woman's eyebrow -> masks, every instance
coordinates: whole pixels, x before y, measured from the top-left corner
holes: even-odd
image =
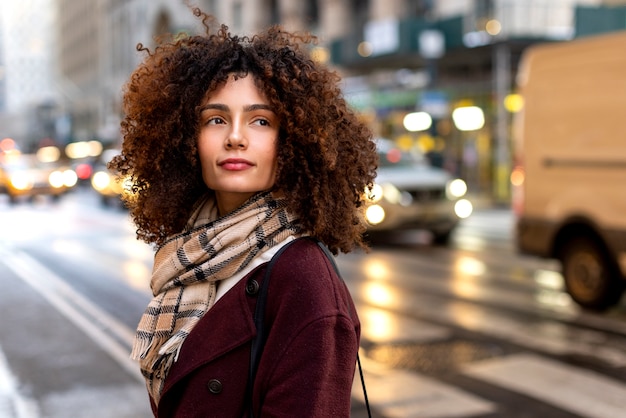
[[[222,111],[227,112],[229,111],[229,107],[227,105],[223,104],[204,104],[200,109],[201,113],[202,112],[206,110],[218,110]]]
[[[253,104],[245,106],[244,107],[244,111],[247,112],[259,110],[267,110],[273,112],[273,110],[269,105],[263,104]]]
[[[230,108],[224,104],[214,103],[210,103],[202,106],[200,109],[201,113],[206,110],[217,110],[225,112],[229,112]],[[272,108],[268,105],[264,104],[250,104],[243,107],[244,112],[249,112],[259,110],[265,110],[273,112]]]

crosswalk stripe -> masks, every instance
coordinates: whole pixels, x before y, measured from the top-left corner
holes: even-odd
[[[626,417],[626,385],[589,370],[567,365],[532,354],[517,354],[506,357],[474,363],[468,366],[465,373],[470,376],[516,392],[521,393],[579,415],[591,418]]]
[[[370,306],[357,304],[357,310],[361,324],[361,337],[372,343],[381,343],[386,344],[408,342],[431,342],[441,340],[448,338],[452,335],[452,331],[449,327],[444,327],[402,316],[391,312],[387,310],[375,308]]]
[[[491,413],[496,410],[496,405],[453,386],[448,385],[428,377],[407,371],[389,368],[363,356],[361,360],[363,366],[369,401],[374,410],[387,418],[439,418],[466,417]],[[362,401],[364,399],[360,381],[357,376],[352,391],[353,397]]]
[[[37,418],[39,415],[38,408],[35,402],[19,393],[17,380],[11,372],[6,358],[0,347],[0,416],[6,418]]]
[[[479,362],[469,368],[466,374],[486,381],[502,388],[535,397],[541,402],[591,418],[626,416],[626,385],[581,368],[575,368],[534,355],[517,355],[501,359]],[[428,410],[437,410],[437,406],[429,404],[440,397],[449,397],[448,386],[433,388],[429,379],[416,373],[390,369],[384,373],[370,370],[371,362],[365,366],[367,383],[376,394],[370,396],[376,409],[389,417],[430,417]],[[427,322],[392,313],[386,309],[375,308],[357,299],[357,308],[363,324],[363,337],[366,341],[381,344],[392,344],[410,341],[424,343],[444,339],[451,333],[447,326],[432,325]],[[593,343],[598,340],[592,336],[592,331],[571,328],[572,338],[570,342],[547,338],[548,334],[540,332],[540,339],[535,326],[519,328],[509,321],[492,320],[479,322],[493,333],[507,340],[530,346],[541,347],[548,352],[558,353],[577,352],[590,354],[593,350],[598,358],[603,358],[618,367],[624,364],[626,357],[607,346],[603,347]],[[472,416],[469,412],[454,415],[454,411],[448,411],[437,416]],[[544,396],[555,387],[561,387],[561,392],[552,396]],[[447,309],[432,309],[422,306],[428,313],[441,312]],[[397,320],[403,323],[396,329],[392,326]],[[604,397],[595,396],[595,386]],[[581,397],[579,392],[588,394],[588,398]],[[577,403],[568,402],[572,398],[577,398]],[[568,382],[570,386],[564,386],[560,381]],[[559,324],[563,329],[570,328],[564,324]],[[612,403],[610,399],[618,399],[617,403]],[[534,381],[544,382],[543,387]],[[457,403],[456,398],[449,403]],[[428,391],[434,389],[435,395]]]
[[[389,368],[381,363],[362,355],[361,360],[364,370],[369,400],[373,408],[387,418],[404,417],[436,418],[441,417],[462,417],[491,412],[496,408],[493,404],[461,390],[413,372]],[[406,317],[366,305],[360,305],[357,301],[357,308],[362,325],[362,338],[370,343],[387,344],[394,344],[406,342],[421,342],[426,343],[447,339],[452,335],[450,328],[436,325]],[[356,376],[353,388],[353,397],[362,401],[364,400],[359,376]]]
[[[434,280],[420,282],[419,292],[406,292],[401,288],[397,288],[381,280],[367,280],[351,281],[349,277],[367,277],[367,271],[363,270],[359,260],[347,258],[339,258],[339,264],[354,299],[363,306],[373,306],[388,311],[403,312],[409,315],[415,315],[428,322],[458,326],[470,331],[512,342],[520,346],[556,355],[576,354],[592,356],[615,367],[626,367],[626,352],[618,347],[602,344],[602,330],[591,330],[573,326],[557,321],[521,322],[516,312],[510,314],[500,309],[478,306],[474,303],[460,300],[442,300],[439,294],[450,292],[446,283],[441,283]],[[508,308],[525,309],[523,302],[513,292],[484,290],[477,285],[468,287],[464,291],[472,290],[480,296],[471,295],[479,301],[499,299],[498,304]],[[396,276],[396,281],[402,279]]]

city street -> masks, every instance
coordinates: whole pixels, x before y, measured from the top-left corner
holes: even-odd
[[[585,311],[576,306],[563,290],[557,263],[516,255],[513,240],[513,216],[508,209],[480,208],[459,226],[447,247],[430,245],[428,234],[409,230],[386,238],[377,237],[370,253],[358,252],[337,257],[339,266],[355,300],[362,324],[361,356],[370,403],[375,417],[465,418],[578,417],[605,418],[626,417],[626,302],[602,315]],[[101,207],[98,197],[85,187],[55,202],[46,199],[12,205],[0,194],[0,414],[0,418],[131,418],[151,417],[142,379],[129,353],[135,327],[150,298],[149,286],[153,250],[135,239],[133,227],[122,209]],[[366,417],[359,377],[354,384],[353,417]]]

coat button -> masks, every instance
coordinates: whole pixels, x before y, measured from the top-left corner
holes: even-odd
[[[245,290],[248,295],[253,296],[257,294],[259,290],[259,283],[255,280],[249,280],[246,285]]]
[[[211,379],[207,384],[208,389],[211,393],[216,394],[217,394],[221,393],[222,389],[223,389],[222,384],[219,380],[215,379]]]

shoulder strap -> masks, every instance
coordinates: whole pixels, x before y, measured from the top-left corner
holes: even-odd
[[[309,237],[302,237],[291,241],[282,247],[274,254],[267,267],[264,274],[264,278],[260,288],[255,310],[254,321],[257,332],[256,336],[252,341],[249,375],[246,391],[246,398],[249,404],[249,417],[254,418],[254,413],[252,403],[252,391],[260,358],[267,338],[267,331],[264,325],[264,318],[267,295],[272,268],[282,253],[292,244],[300,239],[306,239]],[[365,382],[359,355],[357,350],[357,363],[364,395],[364,399],[369,418],[371,418],[371,412],[367,394]],[[321,241],[315,239],[315,241],[322,250],[331,263],[338,277],[343,280],[332,253]]]
[[[264,325],[265,308],[266,304],[270,278],[273,267],[283,252],[291,245],[302,238],[296,238],[281,247],[272,257],[264,273],[264,277],[260,287],[254,317],[254,322],[257,333],[255,337],[252,341],[250,362],[249,375],[246,390],[246,399],[249,404],[249,417],[253,418],[254,416],[252,401],[252,392],[260,358],[267,339],[267,330]]]
[[[253,383],[256,372],[256,369],[267,338],[267,331],[264,325],[265,308],[266,304],[270,278],[273,267],[278,260],[281,254],[292,244],[299,239],[295,239],[284,245],[273,255],[264,273],[264,278],[259,290],[259,293],[255,310],[254,321],[257,332],[256,336],[252,342],[251,363],[250,374],[251,380]]]
[[[358,351],[357,352],[357,363],[364,396],[364,400],[369,418],[371,418],[371,411],[368,398],[364,376],[362,368]],[[332,264],[335,271],[339,278],[343,281],[343,278],[340,272],[336,263],[334,255],[330,251],[321,241],[317,240],[317,244],[323,251]]]

